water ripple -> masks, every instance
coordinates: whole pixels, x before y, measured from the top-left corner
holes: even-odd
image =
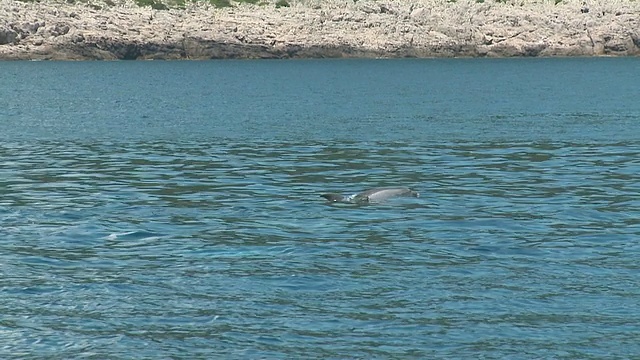
[[[376,357],[471,357],[479,352],[498,357],[536,356],[557,357],[629,356],[640,351],[636,341],[638,318],[637,238],[640,233],[638,190],[640,143],[481,143],[455,142],[415,146],[399,142],[339,143],[256,142],[250,146],[233,142],[214,144],[167,142],[121,143],[51,142],[1,144],[0,217],[2,221],[0,267],[2,354],[61,357],[128,357],[134,347],[140,357],[172,357],[187,352],[197,357],[222,356],[234,358],[275,357],[367,358]],[[327,206],[317,194],[326,191],[354,192],[371,186],[410,185],[424,196],[363,206]]]

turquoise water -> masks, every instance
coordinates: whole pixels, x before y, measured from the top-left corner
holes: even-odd
[[[0,358],[149,358],[311,358],[334,359],[357,358],[631,358],[640,354],[640,86],[640,58],[599,59],[232,61],[190,62],[0,62]],[[370,187],[408,185],[422,196],[368,205],[330,205],[317,195],[325,191],[352,193]]]

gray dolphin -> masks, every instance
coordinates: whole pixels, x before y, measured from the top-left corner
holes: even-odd
[[[372,188],[359,193],[347,196],[334,193],[321,194],[320,196],[326,199],[330,202],[355,203],[367,203],[384,201],[384,200],[395,197],[418,197],[419,193],[408,188],[404,187],[382,187],[378,188]]]

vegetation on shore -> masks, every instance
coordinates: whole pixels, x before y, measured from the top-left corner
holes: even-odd
[[[185,9],[188,3],[208,3],[217,8],[233,7],[237,5],[246,4],[250,4],[262,6],[271,6],[275,5],[276,8],[286,7],[290,7],[290,1],[296,1],[294,0],[206,0],[133,0],[134,3],[141,7],[150,7],[157,10],[180,9]],[[115,6],[118,0],[99,0],[98,2],[89,0],[64,0],[68,3],[88,3],[90,7],[101,8],[105,6]],[[540,0],[536,1],[526,0],[518,0],[517,3],[522,5],[528,2],[540,2],[549,1],[557,5],[569,0]],[[514,0],[473,0],[477,3],[487,3],[491,2],[495,3],[504,4],[514,3]],[[462,0],[442,0],[447,3],[456,3]],[[18,0],[25,2],[39,2],[47,0]],[[364,0],[343,0],[346,2],[356,2]],[[628,0],[632,2],[637,0]]]
[[[137,5],[142,7],[149,6],[154,9],[159,10],[166,10],[171,8],[184,9],[188,2],[197,2],[195,1],[207,2],[213,6],[219,8],[232,7],[236,3],[240,4],[242,3],[260,5],[267,5],[268,2],[261,0],[234,0],[233,2],[230,0],[161,0],[134,0]],[[279,0],[282,1],[287,1],[285,0]]]
[[[238,4],[252,4],[262,6],[272,4],[267,0],[133,0],[135,4],[141,7],[150,7],[157,10],[180,9],[185,9],[188,3],[206,2],[217,8],[233,7]],[[79,3],[87,3],[92,7],[97,9],[103,7],[93,2],[85,0],[66,0],[66,2],[70,4]],[[288,0],[277,0],[275,4],[276,8],[290,6]],[[114,6],[117,4],[112,0],[102,0],[103,6]],[[44,0],[18,0],[24,2],[34,2],[38,3]]]
[[[273,3],[268,0],[134,0],[138,6],[148,6],[158,10],[165,10],[172,8],[184,9],[188,1],[189,2],[207,2],[218,8],[232,7],[235,5],[244,3],[264,6]],[[274,3],[276,8],[291,6],[288,0],[278,0]],[[507,3],[511,0],[474,0],[478,3],[483,3],[491,1],[497,3]],[[550,0],[557,4],[561,3],[564,0]],[[445,0],[449,3],[455,3],[459,0]],[[112,0],[103,0],[108,4]],[[360,0],[344,0],[347,1],[351,1],[356,2]],[[35,1],[33,0],[22,0],[25,1]],[[74,0],[66,0],[69,1],[76,1]]]
[[[138,6],[149,6],[154,9],[159,10],[166,10],[171,8],[184,9],[188,2],[207,2],[217,8],[221,8],[232,7],[236,4],[251,4],[264,6],[269,4],[269,2],[264,0],[192,0],[134,0]],[[275,7],[289,6],[287,0],[278,0]]]

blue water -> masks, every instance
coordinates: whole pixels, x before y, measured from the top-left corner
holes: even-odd
[[[342,60],[165,62],[0,62],[0,358],[94,359],[158,358],[322,358],[547,358],[570,359],[632,358],[640,354],[640,69],[639,58],[590,59]],[[422,195],[367,205],[325,203],[318,194],[329,191],[350,194],[372,186],[410,186]]]

